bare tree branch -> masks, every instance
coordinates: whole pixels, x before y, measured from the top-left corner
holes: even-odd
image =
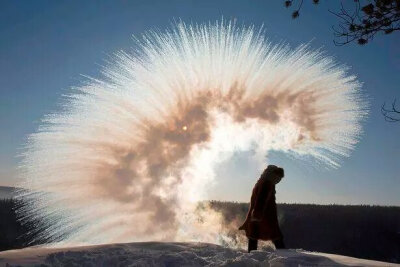
[[[371,41],[378,34],[390,34],[397,31],[400,31],[400,0],[367,0],[365,5],[361,5],[359,0],[354,0],[354,8],[350,12],[340,1],[340,9],[336,11],[327,10],[332,14],[337,17],[339,21],[338,25],[332,27],[334,38],[333,43],[338,46],[342,46],[356,41],[360,45],[364,45]],[[381,112],[387,122],[400,122],[400,108],[396,108],[396,98],[390,108],[386,108],[385,102],[381,108]],[[286,0],[285,3],[286,8],[291,8],[296,1],[301,1],[297,8],[292,14],[292,18],[295,19],[299,17],[301,9],[303,5],[303,0]],[[318,4],[320,0],[313,0],[313,4]]]
[[[391,122],[399,122],[400,120],[400,109],[397,109],[396,106],[396,98],[392,103],[391,108],[388,109],[384,106],[386,106],[386,103],[383,104],[381,108],[381,112],[384,117],[386,121]]]
[[[335,45],[340,46],[356,41],[358,44],[362,45],[366,44],[375,37],[376,34],[390,34],[396,31],[400,31],[400,0],[370,0],[362,7],[359,0],[354,0],[355,5],[352,11],[347,10],[341,1],[339,12],[328,10],[339,19],[339,25],[332,27],[335,39],[334,40]],[[287,8],[291,8],[296,1],[300,1],[298,8],[291,14],[294,19],[299,17],[301,8],[303,4],[303,0],[288,0],[284,2]],[[313,4],[318,4],[320,0],[313,0]]]

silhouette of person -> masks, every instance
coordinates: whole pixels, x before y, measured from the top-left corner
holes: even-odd
[[[268,167],[264,170],[253,189],[249,208],[245,222],[239,228],[239,230],[244,230],[248,239],[248,253],[252,250],[257,250],[258,243],[258,239],[265,240],[271,240],[277,249],[285,248],[283,240],[283,236],[279,227],[275,197],[275,185],[280,182],[284,175],[284,169],[273,165],[268,165]]]

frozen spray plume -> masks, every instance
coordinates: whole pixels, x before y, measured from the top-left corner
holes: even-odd
[[[206,186],[216,179],[215,168],[223,160],[229,159],[235,151],[255,150],[260,163],[266,164],[265,157],[270,150],[278,150],[300,156],[309,155],[333,167],[338,166],[337,159],[348,155],[357,142],[361,131],[360,123],[366,115],[366,105],[360,93],[360,85],[354,76],[348,76],[346,68],[337,64],[330,58],[305,46],[292,50],[286,46],[274,46],[265,39],[264,32],[223,22],[205,25],[186,25],[181,22],[165,33],[151,32],[136,41],[135,49],[132,53],[118,52],[113,63],[104,69],[104,79],[91,79],[84,85],[73,90],[65,99],[62,111],[46,116],[39,130],[29,136],[21,165],[22,187],[28,189],[20,193],[23,204],[18,211],[23,223],[38,219],[44,227],[41,238],[52,241],[97,243],[152,240],[163,240],[220,242],[224,238],[217,213],[205,212],[199,215],[195,210],[196,202],[207,197]]]

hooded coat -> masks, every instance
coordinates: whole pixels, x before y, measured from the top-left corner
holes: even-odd
[[[284,170],[275,166],[271,168],[267,168],[256,183],[253,189],[250,203],[250,207],[245,221],[239,230],[245,230],[246,236],[251,239],[272,240],[277,240],[283,238],[279,225],[277,217],[277,211],[275,197],[275,184],[280,181],[280,177],[276,177],[275,168]]]

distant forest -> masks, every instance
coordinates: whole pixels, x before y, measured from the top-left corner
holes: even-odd
[[[290,248],[301,248],[305,250],[337,254],[360,258],[400,263],[400,207],[362,206],[291,204],[278,204],[278,213],[281,229],[284,235],[286,246]],[[31,244],[38,244],[42,241],[31,242],[38,235],[28,227],[20,224],[17,220],[14,209],[16,201],[9,199],[0,201],[0,251],[21,248]],[[249,203],[241,203],[210,201],[211,208],[222,213],[226,224],[236,226],[245,219]]]
[[[0,199],[0,251],[5,250],[19,248],[24,247],[25,244],[29,243],[29,241],[22,238],[20,238],[26,231],[17,220],[16,215],[14,209],[14,201],[11,199]]]

